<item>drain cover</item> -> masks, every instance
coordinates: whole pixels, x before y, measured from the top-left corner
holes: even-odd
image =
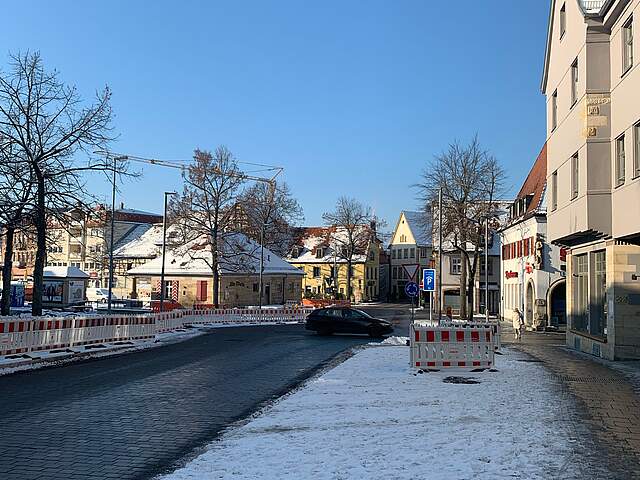
[[[479,384],[480,382],[472,377],[447,376],[443,380],[444,383],[461,384]]]

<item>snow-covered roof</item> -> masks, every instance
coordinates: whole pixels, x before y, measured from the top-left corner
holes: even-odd
[[[154,258],[161,253],[162,239],[162,224],[157,224],[151,225],[145,224],[135,226],[116,246],[114,253],[114,257],[119,258]]]
[[[50,266],[44,268],[43,276],[46,278],[64,278],[81,279],[90,278],[90,276],[81,270],[77,267],[73,266]]]
[[[298,255],[294,257],[291,253],[287,258],[288,262],[297,263],[347,263],[337,252],[347,239],[347,234],[345,229],[340,227],[302,227],[297,229],[294,249],[298,248]],[[363,263],[367,261],[366,250],[361,253],[358,253],[353,256],[353,263]],[[318,247],[322,248],[321,256],[317,257]],[[364,229],[369,227],[361,226]]]
[[[404,215],[409,227],[418,246],[432,246],[432,233],[431,216],[422,212],[406,210],[402,212]]]
[[[211,276],[211,253],[207,245],[203,242],[196,240],[182,247],[168,249],[165,260],[165,275],[172,276]],[[260,245],[242,234],[236,233],[224,237],[225,246],[223,250],[229,251],[228,255],[223,255],[219,262],[219,270],[222,275],[245,274],[258,274],[260,267]],[[264,275],[304,275],[302,271],[287,262],[268,249],[264,247]],[[162,258],[158,257],[144,264],[129,270],[127,275],[143,275],[156,276],[161,274]]]

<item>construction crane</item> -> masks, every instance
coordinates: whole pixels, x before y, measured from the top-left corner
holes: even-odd
[[[186,162],[180,164],[176,161],[162,160],[142,157],[134,155],[118,153],[100,150],[93,153],[101,155],[116,162],[119,161],[129,161],[177,169],[184,171],[191,168]],[[282,167],[273,166],[255,163],[245,162],[239,162],[237,163],[260,167],[264,167],[263,171],[270,171],[275,173],[270,177],[263,177],[254,175],[250,175],[242,172],[224,172],[224,175],[242,179],[270,184],[272,187],[275,186],[276,179],[283,171]],[[214,173],[223,173],[214,167]]]
[[[148,158],[127,154],[117,153],[104,150],[100,150],[93,153],[100,155],[113,162],[113,169],[112,213],[115,211],[117,161],[129,161],[177,169],[183,172],[190,168],[187,162],[179,163],[175,161],[161,160]],[[264,167],[263,171],[270,171],[275,173],[269,178],[246,174],[242,172],[223,172],[214,167],[213,172],[241,179],[265,183],[269,184],[269,196],[273,202],[276,186],[276,179],[282,172],[284,168],[248,162],[237,162],[243,164]],[[259,304],[262,311],[262,301],[264,262],[264,225],[261,229],[260,248],[259,291]],[[112,304],[114,242],[111,242],[109,261],[109,270],[110,274],[108,290],[108,311],[110,315]],[[165,192],[165,206],[163,218],[163,243],[162,264],[161,285],[164,285],[164,268],[166,225],[166,211],[167,195]],[[111,216],[111,239],[114,239],[114,212]],[[164,295],[164,286],[161,290],[160,311],[163,311]]]

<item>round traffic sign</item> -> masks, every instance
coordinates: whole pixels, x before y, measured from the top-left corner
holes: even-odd
[[[408,282],[405,286],[405,292],[408,296],[413,297],[417,296],[419,292],[419,288],[417,284],[414,282]]]

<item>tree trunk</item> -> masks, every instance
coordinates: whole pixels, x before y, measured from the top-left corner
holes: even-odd
[[[459,299],[460,305],[460,319],[466,319],[468,310],[467,309],[468,304],[467,297],[468,269],[467,260],[464,254],[461,253],[461,263],[460,286],[460,294]]]
[[[5,237],[5,243],[4,262],[2,276],[3,280],[2,285],[2,297],[1,302],[0,315],[6,316],[10,315],[10,306],[11,286],[12,264],[13,248],[15,228],[11,226],[6,228]]]
[[[347,299],[350,303],[351,302],[351,298],[352,290],[351,286],[352,278],[352,259],[350,258],[347,263],[347,290],[346,288],[347,295]]]
[[[43,175],[38,173],[37,184],[37,200],[34,218],[34,222],[36,227],[37,247],[33,276],[32,311],[32,315],[37,316],[42,316],[43,280],[43,274],[46,258],[46,215],[45,192],[45,183]]]

